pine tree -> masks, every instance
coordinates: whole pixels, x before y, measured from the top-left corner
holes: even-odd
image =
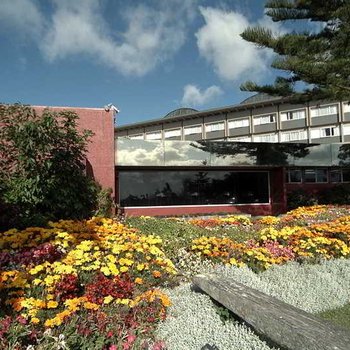
[[[256,44],[260,47],[271,48],[277,55],[271,66],[288,74],[277,77],[274,84],[260,86],[250,80],[241,85],[241,90],[246,91],[264,92],[271,95],[284,96],[292,96],[295,101],[303,101],[314,99],[349,100],[350,96],[350,0],[271,0],[266,2],[266,13],[274,22],[282,21],[295,20],[296,24],[304,20],[319,22],[324,25],[321,30],[315,33],[311,31],[305,31],[301,33],[293,32],[277,36],[273,34],[270,29],[261,27],[251,27],[245,30],[241,35],[245,40]],[[296,82],[304,82],[306,87],[301,91],[295,88]]]

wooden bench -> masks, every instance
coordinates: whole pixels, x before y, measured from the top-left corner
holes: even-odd
[[[232,279],[217,276],[212,274],[206,275],[198,275],[193,278],[194,285],[231,311],[251,327],[259,334],[271,342],[271,344],[276,345],[283,349],[294,350],[350,350],[350,331],[342,328],[268,295],[239,283]]]

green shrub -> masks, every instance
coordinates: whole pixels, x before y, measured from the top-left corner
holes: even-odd
[[[94,182],[85,175],[85,152],[92,132],[87,130],[81,132],[77,131],[77,114],[71,111],[54,112],[48,109],[39,114],[30,106],[16,105],[0,105],[0,193],[2,202],[12,209],[2,220],[13,226],[20,227],[35,225],[43,225],[47,220],[68,219],[79,219],[89,216],[96,205],[97,190]]]

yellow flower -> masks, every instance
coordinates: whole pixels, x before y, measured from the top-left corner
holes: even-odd
[[[107,295],[109,296],[104,297],[104,302],[103,300],[104,304],[108,304],[114,299],[111,295]]]
[[[31,319],[31,323],[36,324],[38,324],[40,321],[40,319],[36,317],[32,317]]]
[[[120,269],[121,272],[123,273],[128,271],[128,267],[126,266],[122,266]]]
[[[101,271],[105,276],[109,276],[111,273],[107,266],[103,266],[101,269]]]
[[[91,310],[95,310],[99,309],[99,305],[96,304],[91,302],[84,302],[84,304],[83,305],[85,309]]]
[[[50,300],[47,304],[47,308],[57,308],[58,304],[58,303],[59,302]]]
[[[142,263],[141,263],[139,264],[138,264],[136,268],[137,268],[138,271],[142,271],[145,267],[146,266]]]

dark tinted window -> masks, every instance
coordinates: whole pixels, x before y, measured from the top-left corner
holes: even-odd
[[[253,203],[269,203],[268,173],[263,171],[259,172],[241,172],[219,171],[120,171],[119,176],[119,184],[120,202],[121,206],[152,206],[185,205],[228,204]]]

